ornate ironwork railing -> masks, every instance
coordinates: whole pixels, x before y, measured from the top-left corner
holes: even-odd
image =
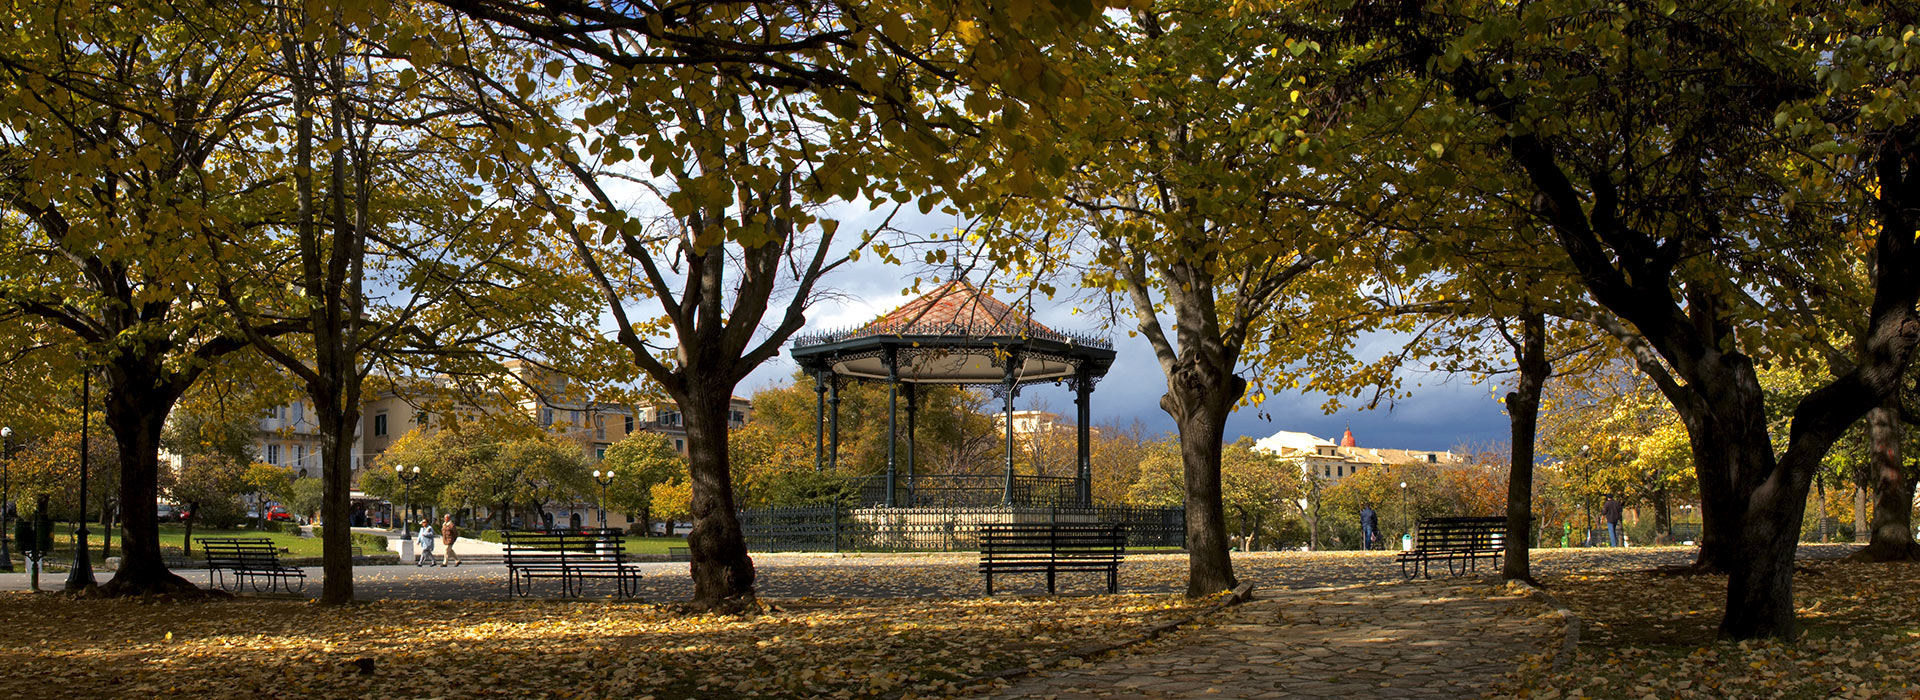
[[[1020,506],[888,508],[829,506],[747,509],[738,513],[750,552],[835,551],[977,551],[980,525],[1004,523],[1081,523],[1098,522],[1127,524],[1129,548],[1183,548],[1185,535],[1184,507],[1098,505],[1089,507],[1034,507]]]
[[[1031,338],[1111,350],[1113,345],[1109,339],[1086,333],[1056,331],[1030,323],[1015,325],[996,323],[973,323],[969,324],[912,322],[906,323],[874,324],[795,337],[792,342],[795,348],[834,343],[862,337],[887,336],[945,336],[969,338]]]
[[[1008,486],[1004,476],[988,475],[896,475],[893,507],[989,507],[1007,504]],[[1070,477],[1026,476],[1016,475],[1012,482],[1010,504],[1019,506],[1060,507],[1077,506],[1076,481]],[[885,475],[866,477],[855,477],[847,480],[858,489],[860,506],[883,506],[888,504]]]

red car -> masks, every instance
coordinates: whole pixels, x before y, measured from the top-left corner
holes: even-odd
[[[283,507],[279,506],[272,506],[268,508],[266,516],[267,520],[272,521],[285,521],[289,522],[293,520],[293,516]]]

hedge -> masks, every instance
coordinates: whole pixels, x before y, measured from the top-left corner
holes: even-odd
[[[351,543],[362,548],[363,552],[368,554],[388,551],[388,539],[375,534],[354,532],[350,533]],[[311,527],[315,538],[324,537],[323,526],[317,525]]]

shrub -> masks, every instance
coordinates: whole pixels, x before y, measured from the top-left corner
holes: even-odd
[[[369,554],[388,551],[388,539],[378,535],[357,532],[349,534],[352,545],[361,547],[364,553]],[[315,537],[324,537],[323,526],[315,525],[312,529]]]

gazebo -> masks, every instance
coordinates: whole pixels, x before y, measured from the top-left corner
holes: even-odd
[[[1046,490],[1044,477],[1016,477],[1014,470],[1014,401],[1021,387],[1041,383],[1066,383],[1074,392],[1077,411],[1077,471],[1071,482],[1072,500],[1081,507],[1092,506],[1089,437],[1091,389],[1112,367],[1115,353],[1109,340],[1089,335],[1057,331],[1040,324],[957,276],[885,315],[853,329],[796,338],[791,353],[796,362],[816,379],[816,469],[838,467],[839,386],[846,380],[885,382],[888,387],[888,446],[882,495],[868,505],[909,508],[929,502],[919,485],[930,477],[913,475],[917,387],[924,385],[987,386],[1004,402],[1006,455],[998,505],[1006,507],[1030,506],[1032,494]],[[903,471],[898,453],[898,400],[905,393],[907,446]],[[935,482],[953,475],[933,475]]]

